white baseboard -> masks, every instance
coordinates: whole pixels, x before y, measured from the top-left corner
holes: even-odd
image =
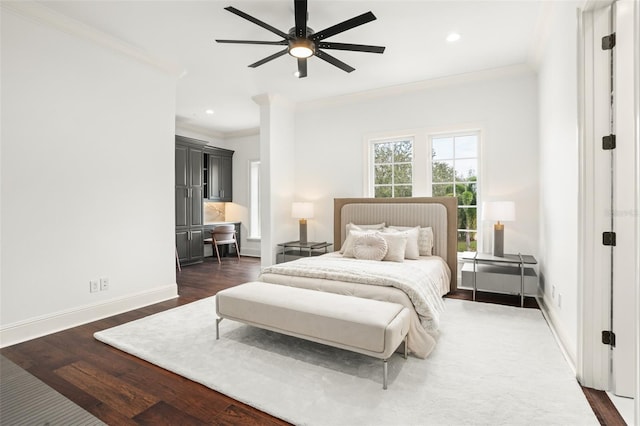
[[[12,345],[67,329],[139,308],[178,297],[177,284],[172,284],[148,291],[97,304],[87,305],[10,324],[0,327],[0,348]]]
[[[241,256],[254,257],[259,258],[261,257],[261,253],[260,248],[254,249],[250,249],[252,248],[244,249],[244,247],[241,251]]]
[[[537,295],[536,299],[544,317],[548,324],[553,335],[559,346],[564,357],[575,375],[577,375],[576,362],[576,356],[575,352],[569,344],[570,341],[567,337],[566,333],[560,323],[554,308],[548,299],[544,295],[541,297]]]

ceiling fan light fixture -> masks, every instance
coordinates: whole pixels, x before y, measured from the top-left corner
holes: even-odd
[[[289,47],[288,53],[292,56],[298,58],[308,58],[314,55],[315,51],[315,44],[311,40],[303,38],[296,38],[290,42]]]

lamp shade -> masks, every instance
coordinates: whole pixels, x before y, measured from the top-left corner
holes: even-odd
[[[313,204],[309,202],[293,202],[292,205],[291,214],[292,218],[305,219],[309,219],[314,217],[314,211]]]
[[[515,203],[511,201],[496,201],[494,202],[483,202],[482,220],[503,221],[515,221]]]

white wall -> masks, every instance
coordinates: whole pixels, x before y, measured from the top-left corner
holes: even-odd
[[[175,77],[138,60],[8,10],[2,6],[1,202],[2,206],[1,247],[0,318],[3,346],[129,309],[177,296],[174,262],[174,223],[173,176],[174,148]],[[89,293],[89,280],[109,276],[110,290],[96,293]]]
[[[577,19],[575,2],[555,2],[549,41],[544,51],[539,71],[540,124],[540,272],[545,305],[570,357],[575,362],[577,346],[578,294],[578,196],[579,192],[578,169],[578,157],[577,62]]]
[[[517,221],[506,225],[505,244],[509,251],[538,255],[538,111],[536,74],[525,67],[511,67],[469,75],[448,78],[380,92],[362,97],[345,98],[331,102],[302,105],[297,111],[296,134],[295,192],[297,197],[315,201],[315,218],[309,221],[309,239],[316,241],[333,241],[333,197],[363,197],[363,185],[366,169],[363,135],[412,129],[425,134],[456,128],[481,128],[483,134],[481,181],[481,195],[487,199],[507,199],[516,201]],[[490,235],[484,242],[485,250],[490,251]],[[487,231],[491,229],[491,224],[485,224]]]

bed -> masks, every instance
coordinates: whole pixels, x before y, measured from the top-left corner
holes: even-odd
[[[457,267],[456,246],[457,200],[451,197],[419,197],[387,199],[371,198],[340,198],[334,200],[334,247],[336,251],[322,256],[301,259],[268,267],[263,270],[258,280],[266,282],[398,303],[411,309],[411,322],[408,341],[411,354],[424,359],[435,348],[440,314],[444,308],[443,295],[457,289],[456,272]],[[382,223],[386,226],[431,228],[433,233],[432,255],[394,262],[346,258],[340,251],[348,236],[348,224],[369,225]]]

